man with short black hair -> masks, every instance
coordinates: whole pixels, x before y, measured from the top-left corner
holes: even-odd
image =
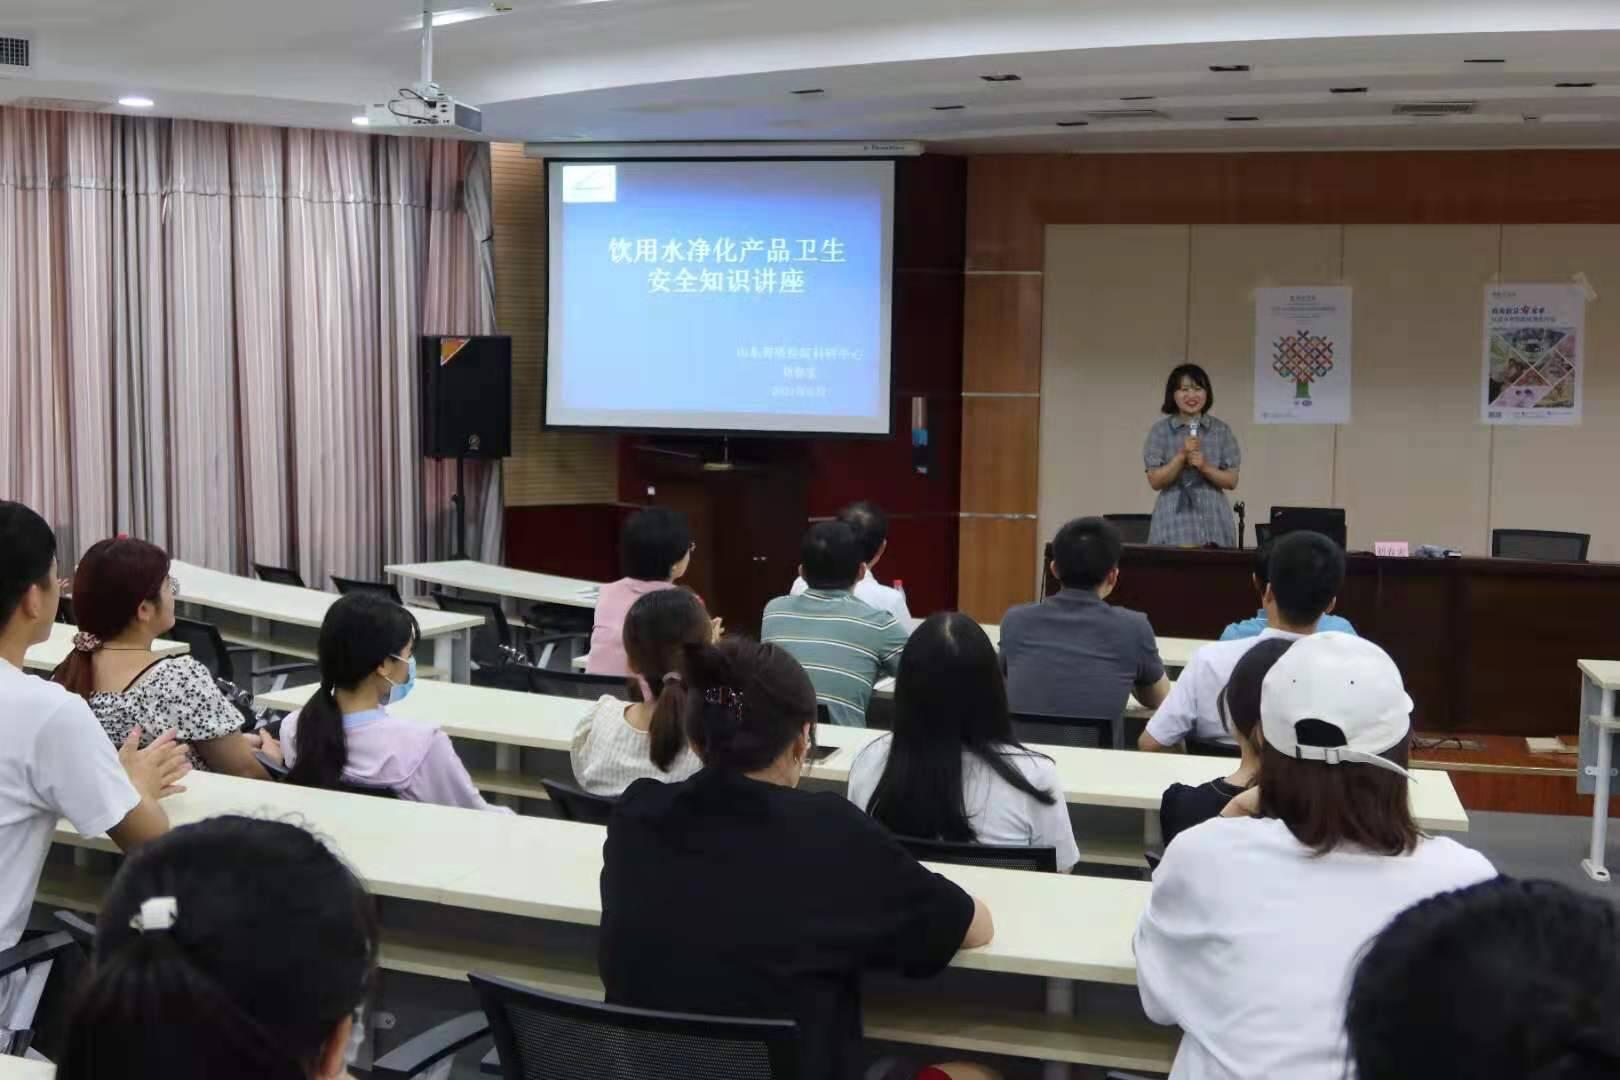
[[[914,627],[905,595],[900,589],[884,585],[876,578],[874,571],[887,550],[888,519],[883,510],[875,503],[868,501],[857,501],[839,510],[837,520],[849,525],[854,532],[861,559],[867,565],[867,574],[856,582],[853,593],[856,598],[878,610],[890,612],[908,632]],[[793,585],[791,593],[796,596],[803,593],[809,586],[801,576]]]
[[[1123,546],[1118,527],[1100,517],[1085,517],[1065,523],[1053,541],[1051,571],[1063,588],[1045,600],[1012,608],[1002,620],[1000,645],[1010,707],[1015,713],[1114,721],[1122,716],[1132,693],[1148,708],[1156,707],[1170,690],[1152,627],[1144,614],[1105,602],[1117,583]]]
[[[60,686],[23,671],[27,649],[48,639],[60,598],[54,533],[38,514],[18,502],[0,501],[0,949],[9,949],[20,941],[58,819],[65,817],[85,836],[107,835],[126,852],[168,830],[168,820],[158,801],[189,768],[184,747],[170,732],[141,751],[139,726],[116,751],[85,700]],[[9,1013],[18,1002],[22,981],[0,977],[0,1028],[11,1028]]]
[[[1317,632],[1323,615],[1332,609],[1345,574],[1345,554],[1334,541],[1318,532],[1294,531],[1272,542],[1268,568],[1269,581],[1263,594],[1268,627],[1257,636],[1220,641],[1197,650],[1168,697],[1149,722],[1137,745],[1143,751],[1159,751],[1177,745],[1189,736],[1206,741],[1233,742],[1221,719],[1217,701],[1239,659],[1259,641],[1274,638],[1297,639]]]
[[[868,571],[856,532],[845,522],[819,522],[810,528],[802,541],[800,575],[808,585],[804,592],[774,599],[765,608],[761,639],[780,646],[801,662],[816,689],[819,704],[827,706],[833,724],[863,726],[873,687],[879,677],[896,674],[908,631],[890,612],[880,611],[857,599],[853,591]]]
[[[1251,578],[1256,594],[1262,600],[1262,606],[1255,617],[1231,623],[1224,630],[1219,640],[1227,641],[1258,636],[1268,627],[1267,613],[1263,605],[1265,592],[1270,580],[1270,568],[1271,542],[1266,542],[1256,550],[1252,563]],[[1317,632],[1341,632],[1355,635],[1356,631],[1348,620],[1332,613],[1331,607],[1318,621]]]

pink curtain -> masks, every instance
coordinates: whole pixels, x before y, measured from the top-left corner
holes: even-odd
[[[312,585],[325,584],[331,573],[376,578],[385,563],[448,556],[453,465],[420,458],[417,341],[419,335],[494,331],[488,148],[482,144],[0,108],[0,248],[16,255],[0,267],[0,423],[9,447],[0,460],[0,496],[30,503],[56,525],[69,555],[118,530],[150,538],[183,559],[241,573],[255,562],[296,567]],[[499,466],[468,468],[468,536],[471,555],[498,562],[501,548]]]

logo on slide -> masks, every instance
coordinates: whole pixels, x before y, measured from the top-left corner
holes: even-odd
[[[564,165],[562,171],[563,203],[612,203],[616,201],[616,165]]]

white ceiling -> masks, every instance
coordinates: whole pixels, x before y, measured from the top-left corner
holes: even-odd
[[[486,132],[499,138],[620,140],[916,138],[937,149],[977,152],[1330,147],[1620,145],[1620,0],[1069,0],[511,0],[511,12],[438,29],[435,77],[459,98],[484,107]],[[32,77],[0,79],[0,102],[51,97],[109,104],[122,94],[143,93],[164,115],[345,128],[364,102],[384,100],[417,76],[410,0],[7,0],[0,7],[0,32],[31,35],[36,59]],[[1394,116],[1397,103],[1433,100],[1478,102],[1475,114],[1435,120]],[[1165,116],[1135,120],[1100,120],[1089,113],[1151,107]],[[1212,73],[1210,65],[1248,64],[1248,73]],[[988,84],[982,74],[1020,74],[1019,82]],[[1594,82],[1592,88],[1556,88],[1558,82]]]

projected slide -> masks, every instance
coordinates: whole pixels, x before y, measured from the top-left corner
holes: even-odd
[[[550,309],[545,420],[548,426],[779,432],[883,433],[889,430],[893,166],[888,162],[853,161],[641,162],[552,162],[549,167]]]

